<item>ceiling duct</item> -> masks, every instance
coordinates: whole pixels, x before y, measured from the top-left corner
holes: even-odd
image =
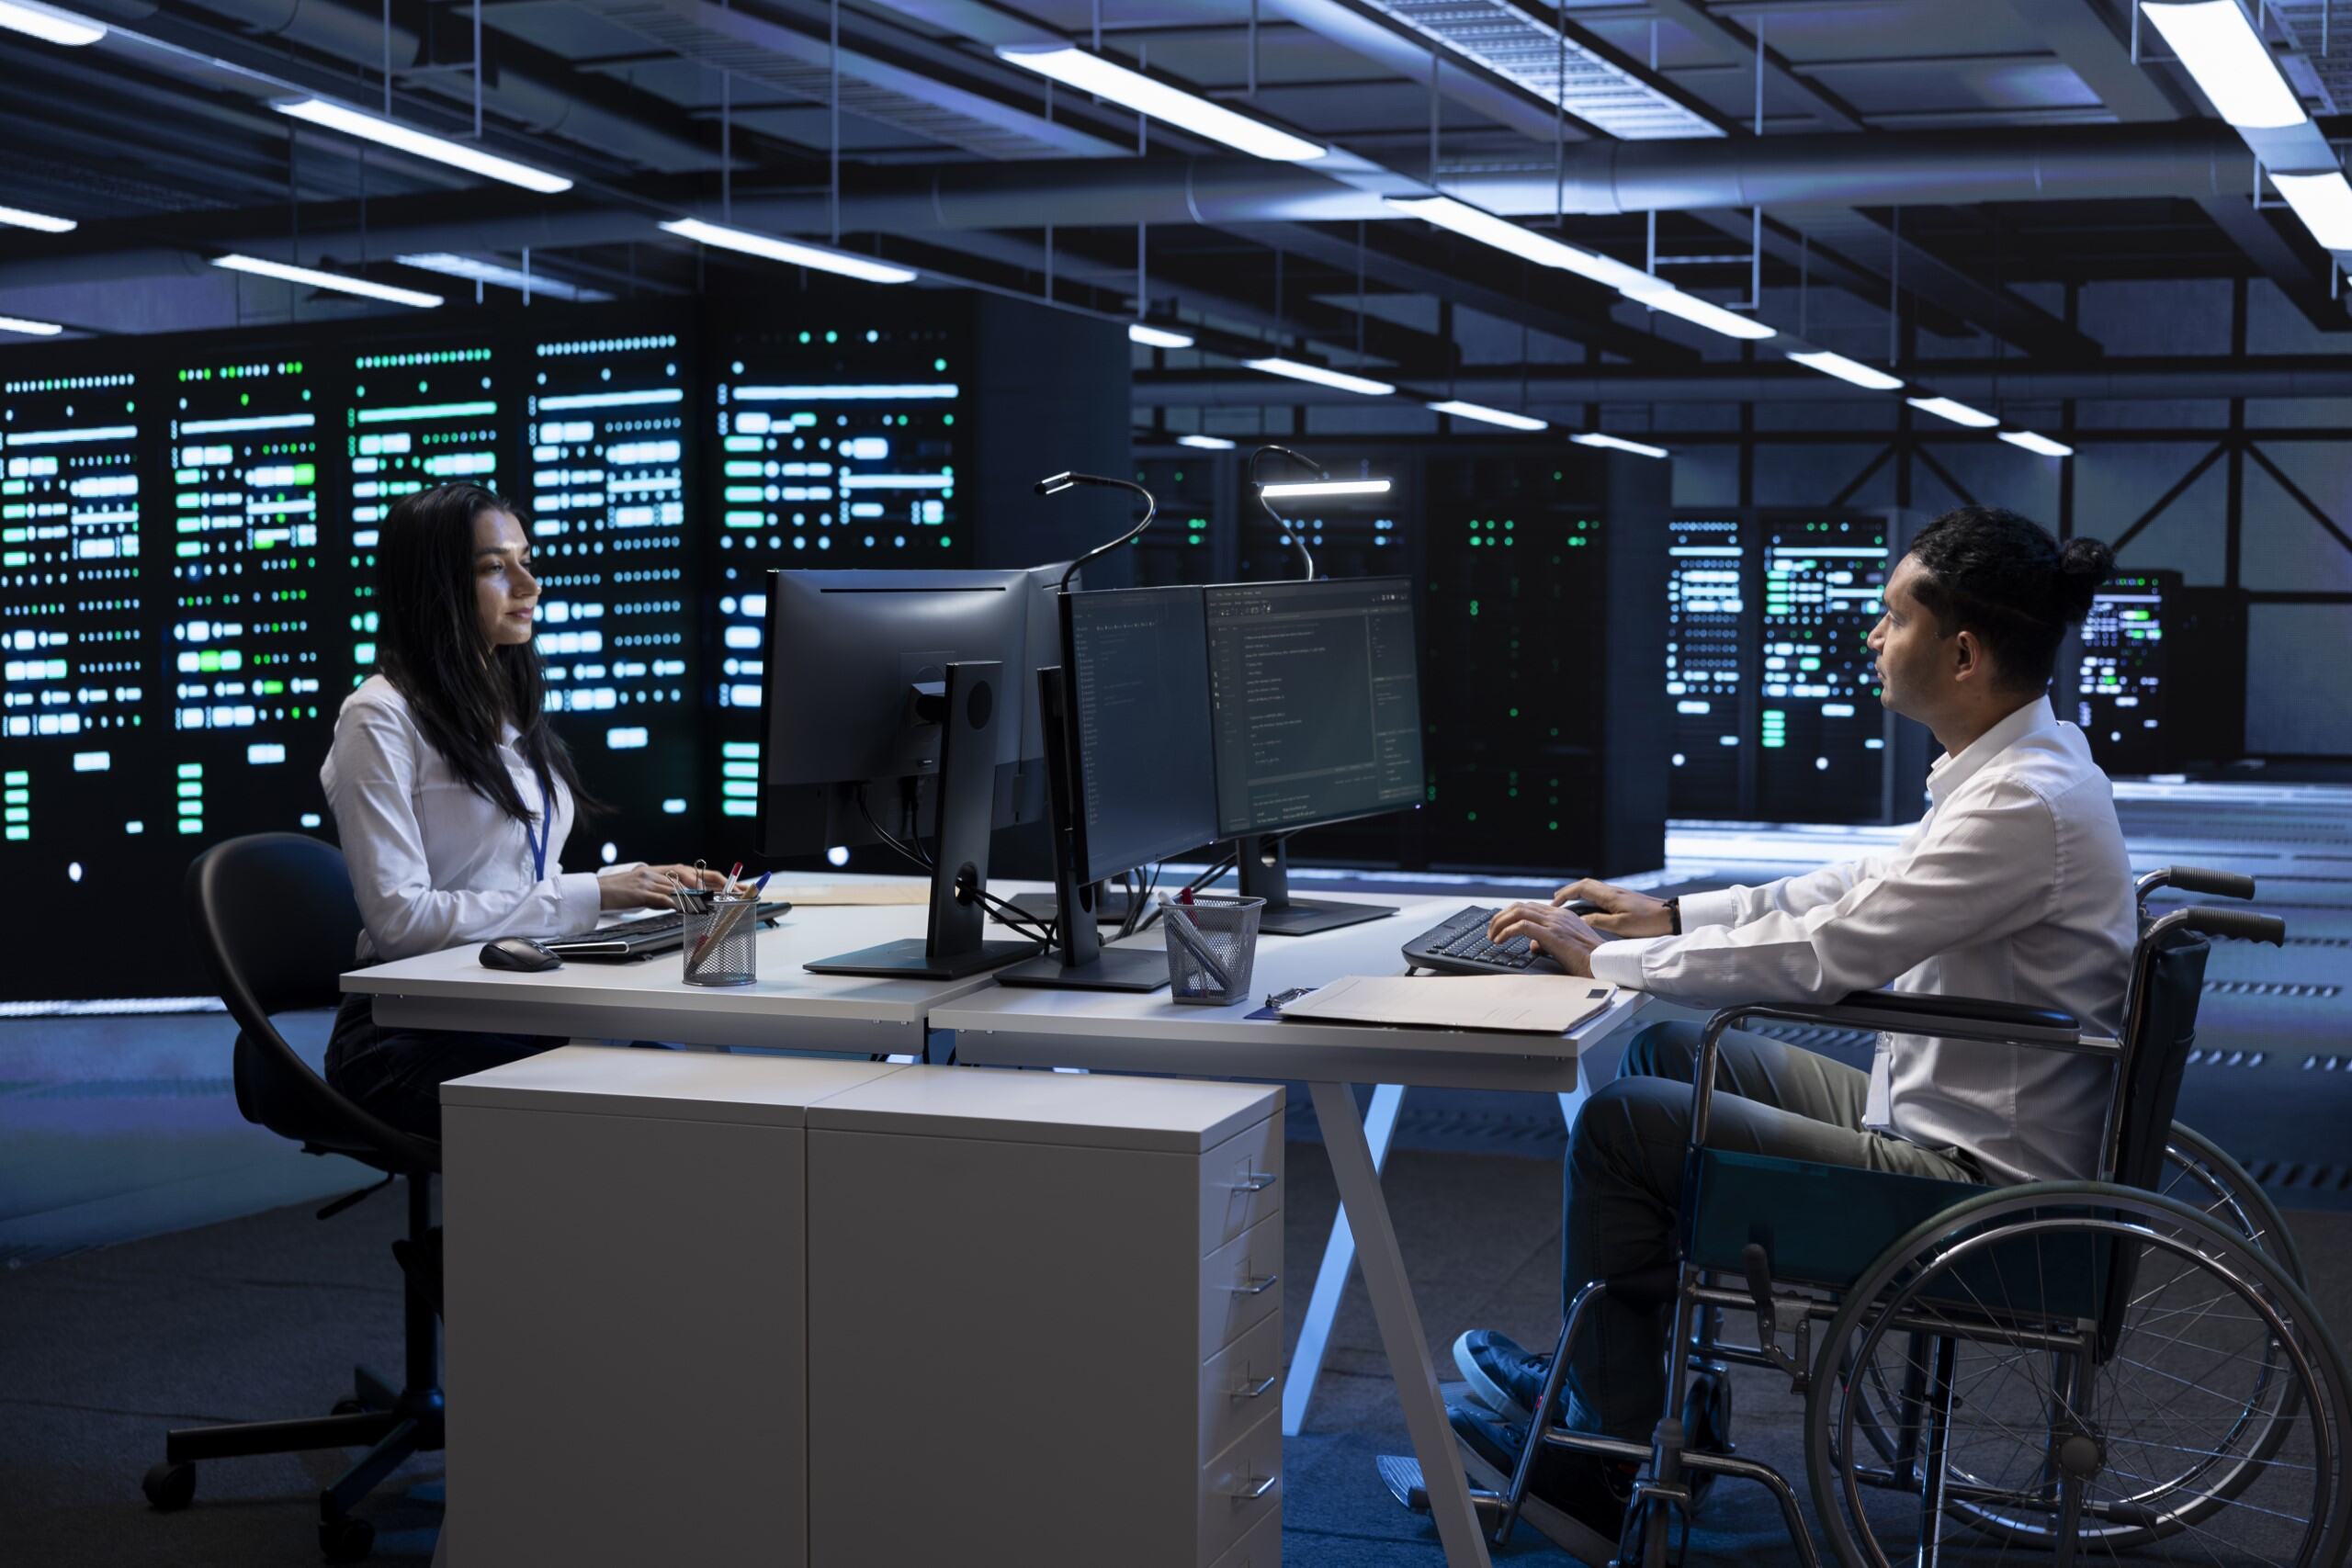
[[[841,111],[993,160],[1127,156],[1133,149],[1108,142],[1079,127],[1056,123],[1032,112],[846,47],[838,59]],[[572,0],[580,8],[631,30],[672,53],[820,105],[830,102],[834,85],[827,39],[705,0]]]
[[[1505,78],[1549,104],[1559,102],[1568,114],[1611,137],[1630,141],[1721,137],[1726,133],[1711,120],[1584,43],[1509,0],[1367,0],[1370,8]]]

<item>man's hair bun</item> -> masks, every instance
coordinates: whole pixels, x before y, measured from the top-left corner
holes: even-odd
[[[2058,566],[2064,583],[2062,593],[2068,621],[2079,621],[2088,613],[2096,590],[2111,577],[2114,564],[2113,553],[2108,545],[2095,538],[2078,536],[2068,540],[2060,549]]]

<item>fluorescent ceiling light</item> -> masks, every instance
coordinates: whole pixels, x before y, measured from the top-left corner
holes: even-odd
[[[1433,412],[1491,423],[1520,431],[1539,431],[1548,428],[1548,422],[1530,416],[1460,400],[1433,401],[1427,404]]]
[[[478,145],[442,138],[323,99],[311,98],[272,104],[278,112],[421,157],[543,194],[556,194],[571,188],[572,180],[490,152]]]
[[[2066,445],[2032,432],[2004,431],[1999,433],[1999,439],[2036,454],[2054,457],[2073,457],[2074,449]]]
[[[1610,288],[1624,290],[1645,287],[1662,287],[1652,275],[1611,258],[1558,242],[1494,214],[1445,196],[1420,197],[1387,197],[1386,205],[1447,230],[1542,265],[1568,271]]]
[[[1002,60],[1147,116],[1261,158],[1286,162],[1304,162],[1324,157],[1329,149],[1071,46],[1004,46],[996,51]]]
[[[920,276],[913,270],[828,248],[708,223],[696,219],[663,221],[658,226],[670,233],[711,246],[879,284],[902,284]]]
[[[1648,286],[1624,289],[1626,296],[1640,304],[1667,312],[1719,333],[1745,341],[1761,341],[1777,336],[1776,330],[1764,323],[1694,297],[1644,274]]]
[[[2308,117],[2267,46],[2236,0],[2195,0],[2186,4],[2148,1],[2143,9],[2224,121],[2243,129],[2280,129],[2303,124]]]
[[[2315,174],[2272,174],[2273,180],[2302,222],[2320,243],[2330,251],[2352,251],[2352,186],[2340,170]]]
[[[1260,371],[1369,396],[1385,396],[1394,394],[1397,389],[1392,384],[1279,357],[1245,360],[1246,367]]]
[[[442,296],[236,254],[215,258],[211,264],[223,268],[422,309],[437,308],[445,302]]]
[[[1906,398],[1909,406],[1969,428],[1984,429],[1996,426],[1999,423],[1997,417],[1944,397]]]
[[[76,220],[30,211],[11,207],[0,206],[0,224],[55,233],[71,231],[78,226]]]
[[[1820,372],[1868,389],[1884,391],[1897,390],[1905,384],[1901,378],[1837,354],[1826,351],[1792,352],[1788,356],[1791,360]]]
[[[1585,433],[1573,435],[1569,438],[1574,444],[1593,447],[1619,450],[1652,458],[1665,458],[1670,456],[1668,449],[1599,433]]]
[[[1228,439],[1204,434],[1187,434],[1177,437],[1177,445],[1206,450],[1233,450],[1237,443]]]
[[[0,332],[41,336],[51,336],[62,333],[63,329],[61,324],[5,316],[0,316]]]
[[[1386,479],[1372,479],[1305,481],[1261,484],[1258,489],[1262,498],[1274,499],[1388,493],[1392,482]]]
[[[1193,347],[1195,340],[1191,335],[1137,322],[1128,324],[1127,334],[1132,343],[1159,348],[1182,349]]]
[[[70,47],[87,46],[107,37],[107,28],[97,22],[28,0],[0,0],[0,28],[28,35],[44,41]]]
[[[402,265],[426,271],[566,300],[598,301],[613,299],[609,293],[468,256],[445,253],[403,254],[395,258]]]

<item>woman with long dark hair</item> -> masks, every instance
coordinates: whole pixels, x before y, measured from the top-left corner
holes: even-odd
[[[532,641],[539,591],[529,537],[512,505],[481,485],[451,484],[401,497],[382,524],[378,549],[378,671],[345,699],[322,774],[364,922],[357,960],[373,964],[507,936],[550,937],[593,928],[600,910],[668,907],[678,886],[716,886],[717,874],[678,865],[618,864],[596,873],[564,873],[560,858],[577,810],[591,807],[568,750],[544,720],[541,663]],[[390,1123],[426,1137],[439,1136],[439,1083],[563,1043],[559,1038],[378,1028],[366,996],[345,998],[326,1056],[329,1082]]]

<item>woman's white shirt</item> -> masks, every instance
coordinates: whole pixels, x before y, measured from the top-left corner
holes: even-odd
[[[407,702],[391,682],[378,674],[347,696],[339,712],[334,739],[320,776],[334,818],[364,923],[357,956],[362,964],[397,959],[510,935],[548,937],[585,931],[596,923],[601,894],[595,873],[563,873],[560,857],[574,818],[572,797],[560,778],[551,778],[553,807],[546,840],[545,875],[536,875],[530,829],[463,783],[420,730]],[[514,744],[518,732],[509,724],[496,750],[525,803],[546,814],[538,774]]]

